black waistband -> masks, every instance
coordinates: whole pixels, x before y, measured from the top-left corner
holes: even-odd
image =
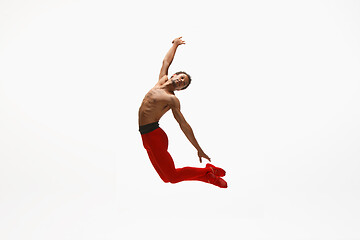
[[[159,122],[155,122],[153,123],[152,123],[140,126],[139,129],[139,130],[141,134],[145,134],[150,132],[158,128],[159,128]]]

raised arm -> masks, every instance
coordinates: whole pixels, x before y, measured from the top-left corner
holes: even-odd
[[[179,124],[181,129],[187,138],[191,143],[197,150],[200,163],[202,162],[202,158],[209,159],[207,160],[211,161],[209,157],[204,153],[197,141],[194,135],[193,131],[191,127],[186,121],[183,115],[180,110],[180,103],[177,97],[173,96],[171,100],[171,104],[170,104],[174,117]]]
[[[186,43],[181,38],[183,37],[180,37],[175,39],[172,42],[173,45],[172,46],[167,53],[163,61],[161,71],[160,69],[159,79],[161,79],[164,75],[168,75],[168,70],[173,60],[178,46]]]

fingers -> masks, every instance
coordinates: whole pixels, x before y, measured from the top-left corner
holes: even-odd
[[[206,156],[199,156],[199,160],[201,164],[202,162],[202,157],[206,159],[210,162],[211,162],[211,161],[210,157]]]
[[[175,38],[172,42],[172,43],[176,43],[175,42],[179,45],[185,44],[185,41],[182,40],[182,35],[181,37]]]

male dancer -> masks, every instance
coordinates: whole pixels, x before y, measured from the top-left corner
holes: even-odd
[[[201,181],[212,184],[221,188],[227,188],[227,182],[220,177],[226,176],[224,170],[208,163],[205,168],[183,167],[185,168],[175,168],[173,160],[167,150],[168,146],[168,139],[166,133],[160,128],[158,123],[160,119],[167,111],[171,109],[176,120],[179,124],[181,129],[193,146],[197,149],[200,162],[201,164],[203,158],[212,161],[204,152],[199,145],[190,126],[186,121],[180,110],[180,103],[177,97],[175,96],[174,91],[182,90],[188,87],[191,81],[190,76],[184,72],[176,72],[169,80],[168,75],[168,69],[172,62],[178,46],[185,44],[181,37],[174,39],[172,46],[164,58],[158,81],[156,85],[146,94],[139,109],[139,128],[144,146],[147,152],[152,164],[162,180],[165,182],[176,183],[183,181],[190,180]]]

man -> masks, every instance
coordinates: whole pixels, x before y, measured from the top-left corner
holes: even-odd
[[[152,164],[162,180],[165,182],[176,183],[188,180],[201,181],[212,184],[221,188],[227,188],[227,182],[220,177],[226,176],[224,170],[208,163],[205,168],[196,168],[192,167],[176,168],[171,156],[167,151],[168,145],[168,139],[166,133],[160,128],[158,123],[160,119],[167,111],[171,109],[174,117],[179,124],[181,129],[193,146],[197,149],[200,162],[201,164],[203,158],[211,161],[209,157],[203,151],[198,143],[190,126],[186,121],[180,110],[180,102],[173,92],[185,89],[189,86],[191,79],[187,73],[183,72],[176,72],[169,80],[168,75],[168,69],[172,62],[178,46],[185,44],[181,37],[174,39],[172,46],[165,56],[157,84],[146,94],[139,109],[139,128],[144,146],[147,152]]]

